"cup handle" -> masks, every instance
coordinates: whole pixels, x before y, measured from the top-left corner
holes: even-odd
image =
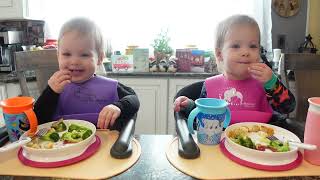
[[[224,123],[224,128],[228,128],[227,127],[230,123],[231,119],[231,115],[230,110],[227,106],[226,111],[226,117]]]
[[[28,135],[31,136],[32,136],[36,133],[37,129],[38,121],[34,111],[31,109],[27,110],[24,111],[24,112],[26,115],[29,121],[30,127],[29,132],[28,130]]]
[[[188,117],[188,128],[190,133],[193,134],[194,134],[193,123],[194,120],[197,115],[200,111],[198,107],[197,107],[191,111]]]

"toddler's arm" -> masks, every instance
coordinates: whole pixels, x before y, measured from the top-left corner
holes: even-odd
[[[51,89],[49,85],[48,85],[44,91],[42,93],[35,103],[34,108],[34,110],[38,120],[38,124],[42,124],[51,121],[53,116],[56,111],[58,103],[59,98],[59,94],[55,92]]]
[[[179,96],[174,102],[174,111],[177,112],[183,111],[186,115],[187,117],[189,114],[196,106],[194,101],[185,96]],[[201,92],[199,98],[206,98],[207,96],[205,85],[206,84],[203,84]]]
[[[187,97],[185,96],[179,96],[179,97],[175,99],[174,104],[174,111],[176,112],[185,111],[185,110],[190,108],[188,107],[192,105],[191,104],[193,101]]]
[[[273,74],[272,79],[265,83],[265,90],[267,94],[267,98],[273,109],[274,110],[278,112],[283,114],[287,114],[291,112],[295,109],[296,103],[295,98],[288,88],[287,89],[277,77]]]
[[[294,96],[292,94],[281,82],[267,65],[263,63],[252,63],[248,69],[251,76],[259,81],[264,84],[264,87],[267,94],[267,98],[273,109],[274,110],[278,112],[283,114],[287,114],[293,111],[296,105]]]
[[[63,90],[66,84],[70,83],[71,82],[71,78],[70,71],[64,70],[59,70],[52,75],[48,81],[48,85],[44,91],[42,93],[36,102],[34,108],[38,121],[39,124],[45,123],[51,121],[57,107],[59,96],[59,95]]]
[[[138,112],[140,105],[140,103],[138,97],[133,89],[124,85],[120,83],[118,83],[118,85],[117,89],[118,93],[119,101],[113,103],[113,104],[121,109],[121,113],[120,118],[128,119],[134,116],[134,114]]]
[[[123,126],[125,126],[126,122],[136,114],[139,109],[140,104],[137,96],[133,89],[122,84],[118,82],[118,86],[117,89],[118,93],[119,101],[115,102],[114,103],[104,107],[100,113],[99,112],[99,117],[97,126],[100,128],[106,128],[110,127],[112,129],[121,130]]]

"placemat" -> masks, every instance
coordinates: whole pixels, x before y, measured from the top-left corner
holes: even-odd
[[[176,136],[170,143],[166,150],[166,154],[167,158],[172,165],[182,172],[193,177],[201,179],[230,179],[251,178],[274,177],[299,176],[320,176],[320,166],[316,166],[309,163],[303,160],[300,166],[294,169],[286,171],[272,172],[254,169],[240,165],[234,162],[224,155],[220,150],[219,145],[212,146],[206,145],[198,144],[200,149],[200,157],[196,159],[184,159],[179,156],[178,151],[178,139]]]
[[[110,156],[110,150],[112,146],[116,140],[118,136],[118,132],[116,131],[98,130],[96,135],[100,137],[101,141],[101,145],[98,151],[93,155],[89,158],[75,164],[63,167],[55,168],[35,168],[23,165],[19,160],[17,156],[18,148],[14,151],[9,152],[6,154],[1,154],[0,161],[0,175],[21,176],[46,177],[68,178],[77,179],[103,179],[108,178],[114,176],[123,172],[135,164],[139,158],[141,153],[141,147],[138,141],[133,138],[133,153],[129,158],[125,159],[116,159]]]

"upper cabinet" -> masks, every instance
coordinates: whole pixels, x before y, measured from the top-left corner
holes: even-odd
[[[0,0],[0,20],[20,19],[22,19],[43,20],[43,1],[41,0]]]

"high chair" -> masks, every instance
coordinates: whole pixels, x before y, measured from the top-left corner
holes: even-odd
[[[40,95],[41,92],[46,88],[48,79],[52,76],[52,74],[58,70],[57,52],[56,49],[46,49],[48,50],[34,51],[23,51],[15,53],[15,60],[16,70],[20,85],[22,96],[29,96],[32,94],[36,96]],[[35,74],[37,86],[36,91],[38,92],[31,93],[31,88],[27,85],[27,80],[33,73]]]
[[[188,159],[194,159],[200,156],[200,150],[193,138],[189,132],[187,125],[187,121],[188,115],[181,111],[179,112],[174,112],[174,116],[176,121],[176,129],[179,140],[178,152],[181,157]],[[200,94],[204,81],[200,81],[195,83],[194,83],[187,86],[178,91],[174,99],[175,99],[180,96],[185,96],[195,101],[195,100],[199,98]]]
[[[320,85],[319,81],[320,73],[320,55],[313,54],[307,53],[288,53],[290,54],[284,54],[284,58],[280,60],[280,73],[282,81],[292,91],[295,96],[296,102],[296,113],[295,117],[289,117],[285,119],[285,124],[280,122],[279,126],[286,128],[295,133],[302,141],[304,134],[304,127],[307,113],[309,105],[308,100],[309,97],[320,97]],[[294,75],[294,83],[290,83],[293,81],[289,81],[288,72],[289,70],[293,71]]]
[[[30,89],[27,84],[27,80],[29,77],[25,74],[34,71],[37,83],[37,93],[38,95],[46,88],[48,79],[52,76],[52,74],[58,70],[57,49],[46,49],[48,50],[30,51],[23,51],[15,53],[15,57],[16,69],[20,85],[22,96],[31,96],[31,94]],[[116,124],[116,129],[121,129],[119,136],[110,151],[110,154],[114,157],[120,159],[129,157],[132,153],[132,148],[131,141],[134,134],[136,115],[130,119],[126,121],[125,120],[126,124]]]
[[[286,129],[294,133],[303,141],[304,123],[306,115],[308,104],[307,97],[316,96],[320,96],[320,83],[315,83],[317,82],[316,78],[320,77],[320,55],[309,55],[293,54],[295,55],[287,54],[284,61],[286,71],[287,70],[291,69],[295,70],[296,83],[297,93],[296,99],[297,103],[297,120],[292,119],[285,117],[284,118],[276,114],[273,115],[269,123]],[[174,112],[174,116],[176,121],[176,128],[177,134],[179,138],[179,148],[178,152],[181,157],[189,159],[197,158],[200,154],[199,148],[189,132],[187,125],[187,119],[188,115],[181,111],[182,112]],[[199,98],[204,81],[200,81],[195,83],[188,85],[180,90],[176,95],[174,99],[180,96],[185,96],[193,100],[195,100]],[[301,107],[304,110],[300,110]]]

